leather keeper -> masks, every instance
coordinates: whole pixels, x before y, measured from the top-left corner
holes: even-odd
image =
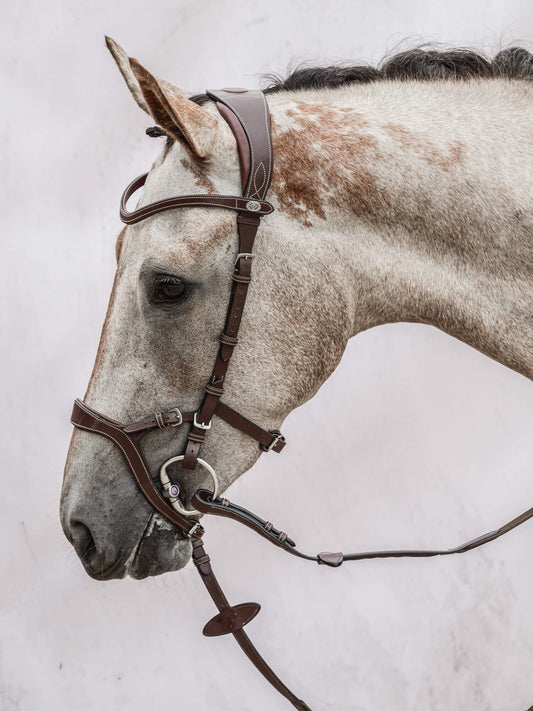
[[[250,276],[241,275],[237,273],[233,274],[233,279],[235,282],[249,284],[253,278]]]
[[[224,394],[224,391],[222,387],[218,387],[210,383],[208,383],[205,389],[208,394],[214,395],[220,397]]]
[[[208,554],[206,554],[198,558],[193,558],[193,561],[196,566],[199,566],[208,562],[210,562],[210,558]]]
[[[205,439],[205,434],[201,433],[197,434],[193,432],[191,432],[187,434],[187,438],[190,442],[194,442],[195,443],[200,444],[204,443]]]
[[[285,439],[280,430],[271,430],[267,433],[272,436],[272,441],[267,444],[260,442],[259,447],[261,451],[266,452],[273,451],[277,453],[281,452],[286,443]],[[273,445],[274,441],[276,443]]]
[[[239,344],[239,338],[237,337],[232,337],[224,333],[221,333],[219,337],[219,341],[224,345],[234,347]]]

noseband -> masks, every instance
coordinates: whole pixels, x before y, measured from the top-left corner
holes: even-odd
[[[497,538],[533,517],[533,507],[500,528],[454,548],[430,550],[392,550],[348,554],[332,553],[305,554],[297,549],[295,543],[287,534],[248,510],[218,496],[218,481],[213,468],[198,456],[215,416],[257,441],[261,450],[281,452],[286,442],[280,431],[264,429],[222,402],[225,377],[232,354],[239,341],[238,334],[252,273],[253,245],[261,217],[273,213],[274,207],[265,200],[272,176],[273,160],[268,106],[262,91],[228,88],[192,97],[198,105],[213,100],[232,131],[238,148],[243,196],[209,195],[186,195],[161,200],[129,212],[127,206],[128,199],[145,184],[148,173],[136,178],[126,189],[121,199],[120,216],[125,224],[134,224],[166,210],[197,206],[229,209],[237,212],[238,246],[227,313],[212,374],[206,386],[202,401],[196,411],[181,412],[178,407],[151,415],[129,424],[122,424],[96,411],[80,400],[74,402],[71,422],[77,428],[105,436],[119,447],[144,495],[156,510],[176,525],[184,537],[192,539],[192,557],[204,583],[219,611],[204,627],[204,636],[216,636],[231,633],[250,660],[269,682],[297,709],[310,711],[309,707],[288,689],[263,659],[242,628],[258,614],[260,607],[256,602],[230,606],[214,574],[202,541],[204,529],[198,520],[198,515],[207,513],[230,518],[248,527],[292,555],[330,567],[339,567],[344,561],[397,557],[428,557],[467,552]],[[179,426],[184,423],[191,424],[184,453],[167,460],[160,469],[161,494],[153,480],[139,441],[149,431]],[[194,510],[185,508],[179,497],[179,487],[170,480],[166,469],[178,460],[185,469],[194,470],[198,465],[208,472],[213,482],[213,490],[198,489],[192,499]]]

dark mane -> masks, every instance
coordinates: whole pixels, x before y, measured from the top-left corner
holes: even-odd
[[[335,65],[323,67],[310,67],[302,66],[293,71],[285,78],[274,75],[267,75],[266,79],[270,82],[265,89],[265,93],[311,89],[335,88],[355,83],[365,83],[389,80],[407,80],[428,81],[482,79],[488,78],[533,79],[533,54],[521,47],[512,47],[501,51],[491,60],[477,52],[466,49],[439,50],[432,48],[417,47],[397,54],[385,60],[377,67],[365,65]]]

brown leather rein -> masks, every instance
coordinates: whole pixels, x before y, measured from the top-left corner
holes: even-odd
[[[215,577],[202,542],[204,529],[197,519],[200,512],[230,518],[246,526],[290,554],[331,567],[338,567],[345,561],[379,558],[440,556],[466,552],[492,541],[533,517],[533,507],[498,529],[451,549],[374,551],[348,554],[326,552],[310,555],[298,550],[294,541],[287,534],[248,510],[218,496],[216,473],[198,456],[214,415],[256,440],[263,451],[281,452],[286,442],[279,430],[266,431],[222,402],[224,380],[233,350],[238,343],[238,334],[250,281],[254,239],[262,216],[270,214],[274,208],[265,198],[271,181],[273,162],[268,106],[262,91],[231,88],[213,91],[191,98],[198,104],[213,100],[234,134],[238,148],[243,196],[207,195],[186,195],[161,200],[128,212],[127,201],[146,181],[147,173],[136,179],[126,188],[121,200],[120,217],[127,224],[133,224],[164,211],[184,207],[205,206],[229,209],[237,211],[238,249],[225,325],[219,338],[220,344],[212,374],[198,410],[193,412],[181,412],[177,407],[165,412],[159,412],[129,424],[122,424],[96,411],[80,400],[75,400],[71,421],[77,428],[102,435],[112,440],[121,450],[142,492],[155,509],[175,524],[185,538],[191,538],[193,549],[192,557],[204,583],[220,612],[205,625],[203,632],[207,637],[231,633],[250,660],[269,682],[299,710],[310,711],[309,707],[292,693],[265,662],[242,628],[255,617],[261,607],[256,602],[230,606]],[[184,454],[170,459],[161,467],[162,494],[154,482],[140,444],[141,437],[155,428],[177,427],[183,423],[191,423]],[[171,482],[166,474],[166,466],[180,460],[184,468],[193,469],[199,464],[212,474],[215,491],[199,489],[192,498],[193,512],[184,508],[179,499],[179,487]]]

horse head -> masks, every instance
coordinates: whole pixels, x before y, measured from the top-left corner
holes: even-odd
[[[224,324],[238,247],[235,214],[228,210],[197,206],[163,212],[122,229],[116,244],[117,270],[94,367],[84,402],[120,422],[131,422],[152,411],[198,409],[219,348],[219,337]],[[280,195],[291,186],[275,175],[273,202],[279,209],[262,222],[254,247],[254,276],[243,313],[239,340],[224,382],[224,402],[267,431],[278,430],[289,412],[312,396],[338,363],[353,328],[341,269],[331,253],[331,264],[316,246],[306,218],[305,225],[281,205]],[[89,574],[99,580],[130,575],[139,578],[179,569],[188,562],[192,547],[177,527],[154,510],[140,492],[121,450],[108,440],[75,429],[67,459],[60,512],[63,527]],[[200,106],[169,82],[155,77],[110,39],[109,48],[137,104],[155,120],[167,137],[165,146],[150,169],[138,207],[178,194],[241,194],[240,162],[234,135],[212,101]],[[257,442],[215,416],[201,455],[217,473],[221,492],[254,464],[261,451]],[[164,462],[185,450],[188,425],[147,433],[142,445],[153,479]],[[202,469],[188,470],[176,461],[167,469],[170,480],[179,486],[181,500],[188,504],[196,489],[211,482]]]

